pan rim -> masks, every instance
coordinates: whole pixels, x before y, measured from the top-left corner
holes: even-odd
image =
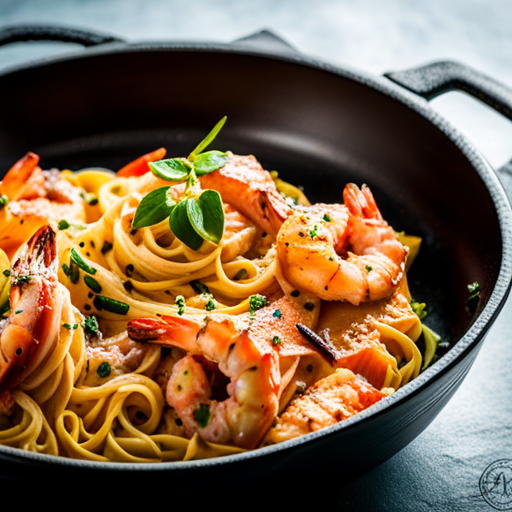
[[[312,433],[277,444],[246,452],[216,458],[186,461],[143,463],[87,461],[24,451],[20,449],[0,445],[0,460],[22,461],[71,468],[99,469],[116,472],[137,471],[147,472],[162,471],[182,471],[219,466],[260,457],[311,443],[318,438],[332,436],[369,418],[381,414],[407,400],[438,379],[471,353],[485,337],[504,305],[512,286],[512,232],[506,229],[512,225],[512,210],[505,191],[495,172],[477,148],[460,132],[432,108],[426,100],[403,88],[383,76],[375,75],[346,66],[339,66],[297,53],[285,53],[254,49],[246,44],[235,43],[175,42],[144,42],[140,43],[108,43],[101,46],[67,52],[59,55],[13,65],[0,70],[0,79],[16,73],[72,60],[93,58],[101,55],[156,51],[195,51],[232,54],[281,61],[326,72],[353,81],[377,91],[409,108],[435,126],[454,144],[475,170],[487,189],[495,209],[502,240],[502,250],[500,270],[488,302],[469,328],[443,357],[407,385],[365,410],[337,424]]]

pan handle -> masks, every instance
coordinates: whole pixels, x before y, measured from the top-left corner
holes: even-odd
[[[512,89],[484,74],[466,65],[452,61],[442,61],[402,71],[386,73],[384,76],[403,87],[429,100],[449,91],[456,90],[465,92],[486,104],[512,121]],[[496,171],[512,203],[512,160]]]
[[[241,38],[234,40],[231,45],[253,50],[288,55],[301,55],[299,51],[280,36],[267,29],[262,30]]]
[[[512,121],[512,89],[504,85],[484,74],[466,65],[453,61],[441,61],[402,71],[386,73],[384,76],[405,88],[429,100],[434,98],[446,92],[456,90],[465,92],[486,104]]]
[[[86,30],[50,25],[17,25],[0,29],[0,46],[18,42],[47,41],[54,41],[70,43],[75,43],[87,47],[95,46],[110,43],[123,43],[123,40],[114,36]]]

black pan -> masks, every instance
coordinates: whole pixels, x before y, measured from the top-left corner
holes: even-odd
[[[41,155],[41,166],[77,169],[94,165],[115,169],[146,152],[165,145],[170,155],[186,155],[224,114],[229,120],[215,143],[216,148],[256,156],[265,168],[278,170],[282,178],[303,186],[313,201],[340,202],[345,182],[368,183],[384,215],[394,228],[423,237],[422,250],[410,273],[410,287],[416,300],[428,303],[429,323],[450,345],[441,358],[412,382],[369,409],[333,427],[279,445],[224,458],[176,463],[150,464],[93,463],[46,456],[0,446],[0,472],[11,475],[37,474],[42,468],[59,477],[135,477],[139,481],[161,477],[177,486],[193,482],[243,483],[260,477],[266,481],[274,475],[334,475],[339,485],[382,463],[414,439],[444,407],[471,367],[484,338],[502,308],[510,288],[512,264],[511,208],[497,175],[470,142],[428,106],[427,99],[453,88],[468,91],[511,118],[511,92],[458,63],[441,63],[383,77],[334,66],[301,55],[267,31],[231,44],[177,43],[130,44],[100,35],[49,27],[17,27],[0,33],[0,43],[44,38],[78,42],[91,48],[0,71],[0,169],[4,171],[29,150]],[[475,313],[466,311],[467,284],[479,281],[482,295]]]

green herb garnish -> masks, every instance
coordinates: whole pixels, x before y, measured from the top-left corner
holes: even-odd
[[[98,197],[94,194],[85,192],[81,194],[82,199],[88,204],[92,206],[98,204]]]
[[[6,269],[3,271],[3,275],[6,277],[10,277],[11,273],[12,272],[8,269]]]
[[[1,210],[7,205],[8,201],[8,200],[7,196],[3,195],[1,195],[0,198],[0,210]]]
[[[194,410],[193,413],[195,421],[199,424],[200,427],[205,428],[209,422],[211,417],[210,412],[210,408],[208,404],[200,403],[197,409]]]
[[[83,328],[85,333],[95,334],[98,333],[99,329],[99,325],[96,317],[92,315],[84,319]]]
[[[323,216],[323,220],[327,222],[331,222],[331,219],[328,214],[326,214]]]
[[[253,317],[256,311],[268,305],[269,303],[266,297],[262,295],[258,294],[254,294],[256,295],[251,295],[249,298],[249,310],[251,317]]]
[[[21,275],[15,276],[13,285],[27,284],[30,282],[31,278],[31,276],[27,274],[28,275]]]
[[[130,306],[127,304],[105,296],[97,294],[93,302],[94,305],[98,311],[104,310],[113,313],[117,314],[124,315],[128,312]]]
[[[280,340],[279,336],[274,336],[272,340],[272,344],[275,345],[280,345],[281,343],[281,338]]]
[[[105,378],[109,376],[111,372],[111,366],[107,361],[103,361],[98,367],[97,369],[97,373],[101,378]]]
[[[425,303],[420,303],[414,300],[411,300],[411,307],[413,311],[418,317],[421,321],[422,320],[427,316],[427,311],[423,308],[427,307]]]
[[[73,327],[69,324],[68,323],[64,323],[63,326],[65,328],[69,330],[73,329],[71,328]]]
[[[91,267],[85,263],[85,262],[74,248],[71,248],[71,251],[70,262],[75,264],[86,273],[94,275],[98,271],[93,267]]]
[[[282,316],[282,314],[280,310],[278,309],[276,309],[273,314],[273,317],[279,318],[279,320]]]
[[[317,236],[318,226],[316,225],[314,225],[313,229],[309,231],[311,238],[315,238],[313,237]]]
[[[368,273],[372,271],[373,270],[372,266],[368,265],[366,265],[365,268],[366,272]]]
[[[238,281],[244,278],[247,274],[247,271],[244,267],[237,272],[233,278],[233,281]]]
[[[79,270],[76,264],[72,262],[71,262],[69,267],[65,262],[62,266],[65,275],[70,279],[73,284],[77,284],[77,283],[79,279]]]
[[[132,224],[133,229],[156,224],[168,218],[169,216],[176,205],[176,203],[169,193],[171,186],[167,186],[156,189],[145,196],[141,201],[136,211]]]
[[[58,229],[61,230],[65,230],[69,228],[70,226],[69,222],[66,220],[62,220],[58,222]]]
[[[216,304],[215,303],[211,294],[206,304],[205,308],[207,311],[211,311],[215,309],[216,308]]]
[[[180,182],[186,182],[184,196],[177,204],[169,194],[170,187],[162,187],[150,193],[143,198],[138,207],[131,225],[135,228],[150,226],[163,221],[168,217],[170,228],[176,237],[193,250],[198,250],[205,240],[213,244],[218,245],[223,235],[224,229],[224,209],[220,195],[217,191],[211,190],[200,191],[198,177],[212,172],[224,166],[229,158],[228,154],[218,151],[202,152],[214,139],[226,121],[225,116],[211,131],[203,141],[191,152],[187,158],[176,158],[157,161],[148,164],[151,171],[158,177],[167,181]]]
[[[196,293],[206,294],[210,294],[210,290],[209,290],[208,286],[201,282],[199,281],[195,280],[190,282],[190,284]]]
[[[85,275],[84,278],[84,282],[93,292],[97,293],[101,293],[102,289],[101,284],[89,275]]]
[[[185,306],[186,304],[184,296],[180,295],[178,295],[175,300],[176,304],[178,307],[178,313],[180,316],[184,314],[185,312]]]

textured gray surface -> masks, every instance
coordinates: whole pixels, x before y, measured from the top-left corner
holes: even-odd
[[[377,74],[403,69],[438,60],[455,59],[470,65],[512,87],[512,6],[509,1],[487,0],[376,1],[318,0],[203,1],[127,0],[53,0],[0,0],[0,27],[17,23],[55,23],[104,31],[133,42],[176,40],[212,41],[227,42],[265,28],[273,30],[300,51],[323,60]],[[496,459],[512,458],[512,386],[510,374],[512,355],[510,331],[512,319],[512,303],[510,299],[486,340],[473,368],[455,396],[434,422],[413,442],[389,461],[350,485],[319,493],[318,504],[341,510],[394,511],[493,511],[480,494],[479,480],[484,470]],[[512,155],[512,124],[461,93],[451,93],[432,102],[435,108],[471,139],[494,167],[502,166]],[[0,50],[0,68],[27,60],[69,50],[70,46],[48,43],[29,46],[18,44]],[[512,191],[510,174],[503,177]]]

